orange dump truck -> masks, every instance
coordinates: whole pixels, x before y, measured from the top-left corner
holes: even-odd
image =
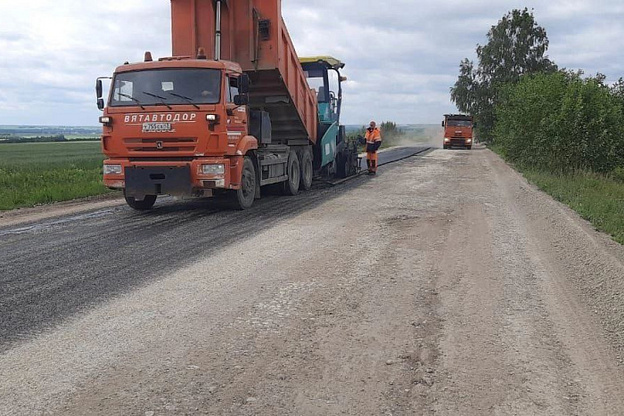
[[[127,203],[137,210],[151,209],[158,195],[201,196],[228,193],[239,208],[248,209],[261,194],[261,187],[279,183],[284,192],[291,195],[310,188],[315,175],[348,175],[356,172],[357,148],[345,145],[344,129],[335,122],[330,129],[320,123],[316,91],[310,88],[282,17],[280,0],[171,0],[173,57],[155,59],[146,51],[144,62],[119,65],[112,77],[108,102],[104,103],[102,77],[96,83],[98,106],[104,112],[100,120],[103,126],[102,149],[107,158],[104,162],[103,179],[106,187],[123,190]],[[323,78],[323,69],[339,71],[344,65],[324,65],[319,61],[319,70],[313,75]],[[339,83],[347,79],[338,75]],[[345,160],[354,165],[345,167]],[[339,107],[332,111],[340,115]]]
[[[443,148],[446,149],[453,147],[462,147],[469,150],[472,148],[473,140],[473,131],[474,125],[472,116],[457,114],[446,114],[443,122],[442,123],[442,127],[444,127],[444,137]]]

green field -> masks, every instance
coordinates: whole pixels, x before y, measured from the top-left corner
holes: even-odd
[[[99,142],[74,142],[62,143],[32,143],[0,144],[0,210],[6,210],[102,194],[110,191],[101,183],[101,174],[103,157]]]

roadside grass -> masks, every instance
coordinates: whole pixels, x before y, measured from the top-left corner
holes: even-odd
[[[558,201],[565,204],[574,210],[583,218],[587,220],[598,230],[610,234],[617,243],[624,244],[624,180],[620,177],[614,177],[587,171],[579,171],[571,173],[554,173],[539,169],[525,168],[508,162],[529,181]],[[500,147],[494,146],[489,146],[491,150],[500,155],[504,159],[504,153]]]
[[[543,171],[529,170],[521,170],[524,176],[530,181],[557,200],[571,207],[585,219],[591,222],[598,230],[608,233],[620,244],[624,244],[624,183],[600,174],[589,172],[579,172],[567,174],[555,174]]]
[[[61,142],[59,143],[26,143],[0,144],[0,210],[5,210],[74,199],[102,194],[110,192],[102,183],[101,176],[103,156],[101,151],[99,142]]]

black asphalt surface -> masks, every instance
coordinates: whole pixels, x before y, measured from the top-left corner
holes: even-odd
[[[297,215],[366,182],[369,178],[361,176],[338,186],[318,186],[295,197],[270,195],[257,201],[252,209],[245,211],[233,211],[221,201],[210,199],[179,201],[167,198],[157,201],[155,208],[148,212],[136,212],[125,205],[0,229],[0,353],[7,351],[18,343],[58,324],[70,317],[85,311],[114,296],[155,280],[200,258],[204,258],[219,249],[261,231],[286,218]],[[422,147],[392,149],[380,154],[380,165],[412,156],[427,149]]]
[[[392,148],[379,152],[378,156],[378,160],[379,166],[394,162],[413,156],[428,150],[428,147],[408,146],[410,147],[406,147]],[[361,161],[361,168],[364,169],[366,168],[366,160],[364,156]]]

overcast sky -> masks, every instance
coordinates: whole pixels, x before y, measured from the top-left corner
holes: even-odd
[[[283,0],[283,14],[299,55],[334,55],[347,63],[344,74],[348,76],[342,120],[344,124],[364,124],[371,120],[391,120],[400,123],[439,123],[442,114],[456,110],[449,98],[449,88],[456,80],[459,62],[466,57],[475,59],[475,45],[485,43],[485,34],[505,13],[514,8],[532,7],[538,23],[546,28],[550,41],[549,56],[561,67],[584,70],[589,74],[601,71],[611,82],[624,75],[624,59],[621,52],[624,36],[624,3],[620,0],[538,0],[529,1],[493,0],[390,0]],[[124,62],[142,60],[144,51],[149,50],[157,57],[170,55],[170,13],[168,0],[85,1],[81,0],[0,0],[0,124],[97,125],[98,111],[95,106],[94,81],[96,77],[110,75],[116,66]]]

